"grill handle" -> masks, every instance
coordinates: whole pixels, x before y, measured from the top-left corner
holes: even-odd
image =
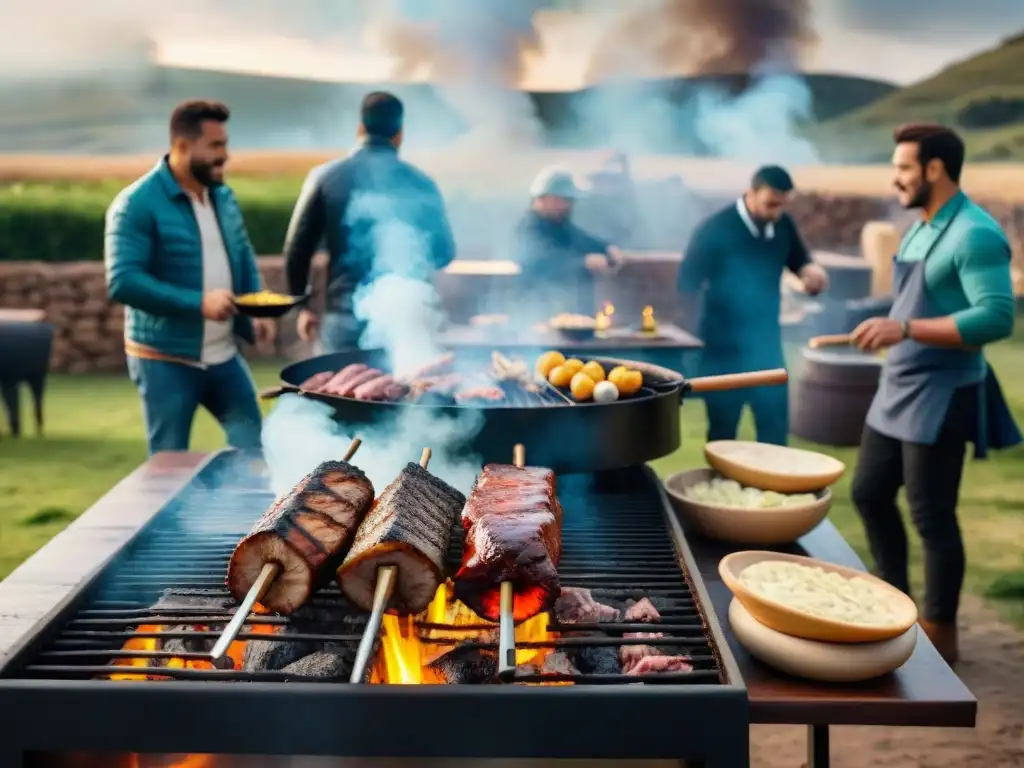
[[[765,386],[781,385],[788,382],[788,371],[784,368],[701,377],[685,380],[682,384],[683,391],[689,393],[698,393],[722,391]]]
[[[263,390],[259,393],[259,397],[264,400],[275,399],[284,394],[302,394],[300,388],[296,386],[287,384],[282,384]]]

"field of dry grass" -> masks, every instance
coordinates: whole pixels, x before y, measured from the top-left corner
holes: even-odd
[[[409,158],[437,178],[444,188],[495,191],[495,185],[521,190],[527,188],[533,176],[543,165],[562,163],[581,173],[598,169],[606,155],[602,151],[538,150],[509,151],[497,156],[490,149],[461,146],[453,150],[406,152]],[[0,184],[27,181],[70,182],[136,178],[153,165],[153,156],[120,156],[0,155]],[[692,187],[708,190],[734,190],[743,186],[754,167],[749,163],[667,156],[635,156],[632,161],[636,175],[648,179],[680,174]],[[800,190],[832,194],[887,195],[891,193],[890,169],[886,166],[840,166],[819,165],[792,168]],[[969,165],[964,177],[965,189],[977,199],[1024,204],[1024,163],[995,163]],[[232,156],[231,173],[253,177],[292,177],[304,175],[311,167],[336,157],[338,153],[270,152],[239,152]]]

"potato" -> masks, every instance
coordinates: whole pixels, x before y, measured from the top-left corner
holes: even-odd
[[[583,402],[590,400],[593,395],[595,387],[595,383],[592,378],[585,373],[581,371],[575,374],[571,379],[570,388],[571,393],[576,401]]]

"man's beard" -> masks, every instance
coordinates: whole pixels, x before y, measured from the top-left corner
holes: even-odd
[[[224,163],[208,163],[195,160],[192,160],[190,164],[190,171],[194,178],[204,186],[209,187],[214,187],[223,183],[222,180],[214,179],[213,174],[214,170],[222,167]]]
[[[930,201],[932,194],[932,184],[923,179],[920,185],[912,197],[904,207],[907,209],[917,209],[925,207]],[[905,191],[901,187],[900,191]]]

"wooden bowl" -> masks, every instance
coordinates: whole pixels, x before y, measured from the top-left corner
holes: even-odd
[[[706,443],[704,451],[708,464],[724,476],[747,486],[789,494],[812,492],[828,487],[844,474],[846,467],[844,463],[830,456],[810,451],[747,441],[723,440]]]
[[[835,644],[797,638],[774,630],[758,622],[738,599],[732,599],[729,610],[729,620],[734,635],[741,645],[756,659],[787,674],[818,681],[833,683],[848,683],[865,681],[891,673],[903,665],[914,652],[917,639],[917,624],[904,633],[892,639],[874,643],[850,644]]]
[[[718,475],[713,469],[699,468],[673,474],[664,481],[664,486],[677,513],[703,535],[713,539],[730,542],[771,546],[792,543],[814,528],[827,516],[832,498],[831,491],[827,488],[816,493],[818,499],[811,503],[785,507],[751,508],[731,507],[701,503],[684,496],[686,490],[700,482],[710,481]]]
[[[836,643],[870,643],[892,639],[908,631],[918,620],[917,606],[911,598],[883,581],[863,571],[839,566],[816,559],[767,551],[743,551],[728,555],[719,562],[719,572],[725,584],[755,619],[770,628],[787,635],[805,639]],[[741,583],[739,577],[746,567],[767,560],[785,561],[807,566],[816,566],[847,578],[860,577],[887,591],[892,597],[897,608],[898,618],[894,625],[884,626],[865,625],[824,618],[783,604],[754,592]]]

